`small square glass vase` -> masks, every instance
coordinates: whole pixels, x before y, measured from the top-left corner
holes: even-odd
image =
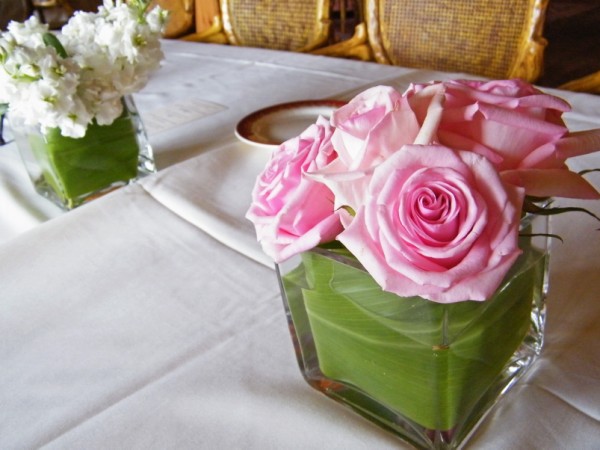
[[[65,210],[69,210],[144,176],[156,171],[152,149],[148,141],[144,127],[131,96],[125,96],[122,100],[124,106],[122,115],[109,125],[101,126],[94,122],[88,126],[85,136],[81,138],[73,138],[62,136],[59,129],[51,129],[45,136],[38,127],[26,126],[15,120],[10,120],[11,129],[27,171],[36,191]]]
[[[450,304],[441,304],[418,297],[405,298],[383,291],[352,255],[342,247],[318,248],[304,253],[277,268],[287,319],[300,369],[308,384],[417,448],[430,449],[461,448],[500,397],[508,391],[540,354],[543,342],[548,263],[548,218],[527,216],[522,220],[520,246],[523,251],[492,298],[484,302],[468,301]]]

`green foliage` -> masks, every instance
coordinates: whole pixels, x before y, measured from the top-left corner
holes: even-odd
[[[58,38],[52,32],[48,32],[43,34],[43,40],[46,46],[53,47],[56,51],[59,56],[63,58],[67,58],[69,56]]]
[[[342,248],[312,251],[303,253],[302,264],[282,279],[294,319],[305,320],[298,312],[298,305],[304,304],[321,371],[329,379],[356,387],[378,401],[424,427],[434,430],[450,430],[467,417],[472,409],[484,396],[524,338],[529,328],[531,309],[534,301],[540,301],[545,263],[545,254],[524,242],[524,253],[515,264],[494,297],[486,302],[467,301],[451,304],[441,304],[418,297],[403,298],[383,291],[368,273]]]
[[[557,207],[543,206],[539,205],[536,201],[530,198],[526,198],[524,202],[523,209],[525,212],[537,215],[541,215],[545,216],[561,214],[571,212],[582,212],[593,217],[600,222],[600,217],[588,210],[584,208],[580,207]]]

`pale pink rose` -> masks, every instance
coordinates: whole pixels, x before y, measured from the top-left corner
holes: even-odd
[[[545,94],[528,83],[516,79],[493,81],[455,81],[412,85],[404,94],[423,131],[417,144],[439,143],[450,148],[468,150],[485,156],[496,166],[505,180],[524,187],[528,195],[543,197],[551,196],[585,198],[600,198],[600,194],[581,176],[569,170],[564,162],[568,158],[600,150],[600,129],[570,134],[562,119],[562,114],[570,110],[570,106],[560,98]]]
[[[396,111],[400,109],[400,104],[404,101],[400,93],[388,86],[378,86],[366,90],[352,99],[349,103],[341,107],[332,114],[331,123],[336,129],[332,138],[333,145],[338,153],[340,162],[349,170],[366,169],[372,167],[400,148],[402,144],[396,137],[410,133],[410,127],[406,120],[399,126],[396,120],[390,117]],[[414,134],[418,132],[419,125],[413,115],[411,124]],[[412,136],[401,140],[405,143],[412,142]],[[402,110],[412,114],[407,107]],[[378,132],[381,128],[385,129],[384,133]],[[373,148],[378,148],[374,153]]]
[[[468,300],[482,301],[491,297],[520,253],[518,246],[518,231],[524,193],[522,188],[503,182],[492,164],[485,158],[472,152],[454,150],[437,145],[407,145],[376,168],[368,188],[366,203],[356,211],[356,215],[350,226],[337,237],[361,263],[383,289],[404,297],[419,296],[441,303],[449,303]]]
[[[265,253],[279,263],[296,254],[314,247],[323,242],[333,240],[341,230],[339,218],[335,212],[333,194],[326,186],[306,176],[306,172],[317,170],[336,158],[336,154],[331,143],[332,128],[328,121],[321,117],[312,125],[298,137],[286,141],[275,151],[265,169],[257,179],[252,195],[253,201],[246,215],[248,219],[254,223],[257,237]]]
[[[364,91],[332,114],[331,122],[335,129],[332,138],[332,142],[339,156],[328,165],[312,174],[314,178],[329,186],[335,193],[335,208],[347,207],[356,208],[363,202],[367,186],[374,169],[404,145],[413,143],[420,133],[421,126],[405,99],[393,88],[385,86],[378,86]],[[343,217],[348,218],[342,212]]]

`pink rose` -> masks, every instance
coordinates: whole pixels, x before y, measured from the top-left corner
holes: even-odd
[[[365,204],[356,211],[356,215],[350,226],[337,237],[357,258],[383,289],[401,296],[421,296],[443,304],[467,300],[485,300],[493,294],[520,253],[517,240],[523,196],[522,189],[503,182],[494,167],[487,159],[472,152],[457,151],[441,146],[407,145],[376,168],[368,188]]]
[[[253,192],[253,201],[245,217],[254,223],[258,240],[266,254],[277,262],[281,262],[293,255],[314,247],[320,243],[333,240],[341,230],[339,218],[333,208],[334,201],[332,192],[324,185],[306,176],[306,172],[316,170],[326,165],[335,158],[336,154],[331,143],[332,128],[328,121],[321,117],[312,125],[298,137],[288,140],[277,149],[264,170],[257,179]]]
[[[594,130],[570,134],[561,117],[563,112],[569,111],[570,107],[564,100],[543,93],[528,83],[516,79],[495,81],[455,81],[413,85],[404,94],[419,123],[426,133],[421,133],[420,144],[439,143],[450,148],[468,150],[485,156],[496,166],[504,180],[524,187],[528,195],[543,197],[551,196],[585,198],[600,198],[600,194],[581,176],[569,170],[565,163],[566,159],[600,149],[600,130]],[[440,103],[440,94],[444,99]]]
[[[386,125],[388,115],[395,109],[402,100],[401,94],[389,86],[378,86],[366,90],[352,99],[349,103],[341,107],[332,114],[331,123],[336,129],[332,141],[341,161],[348,169],[353,170],[371,166],[373,159],[381,155],[367,152],[367,143],[372,140],[372,134],[377,132],[378,127],[384,126],[390,132],[391,128]],[[400,148],[396,146],[394,150]]]
[[[377,86],[362,92],[332,114],[331,122],[335,129],[332,138],[332,142],[339,156],[328,165],[313,174],[314,178],[328,185],[335,193],[335,209],[345,206],[355,208],[362,203],[368,183],[374,169],[404,145],[413,143],[418,136],[421,127],[405,98],[393,88],[386,86]]]

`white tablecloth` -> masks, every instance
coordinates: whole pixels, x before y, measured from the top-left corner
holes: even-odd
[[[393,84],[402,90],[410,82],[457,76],[326,58],[261,50],[165,41],[166,62],[149,86],[135,97],[154,146],[160,172],[64,215],[30,192],[12,144],[0,149],[2,217],[0,259],[0,449],[196,449],[200,448],[301,449],[369,449],[402,448],[406,445],[309,387],[303,380],[295,360],[274,271],[256,244],[251,224],[244,219],[254,179],[269,155],[234,139],[233,127],[246,113],[271,104],[305,98],[345,97],[372,84]],[[595,449],[600,441],[600,329],[599,224],[586,215],[574,213],[553,218],[553,230],[565,240],[553,246],[546,344],[543,354],[527,377],[501,401],[470,442],[473,449]],[[566,116],[572,129],[600,127],[600,97],[563,93],[576,108]],[[575,167],[600,167],[600,155],[574,160]],[[599,203],[581,203],[600,215]],[[600,185],[600,174],[591,174],[596,186]]]

